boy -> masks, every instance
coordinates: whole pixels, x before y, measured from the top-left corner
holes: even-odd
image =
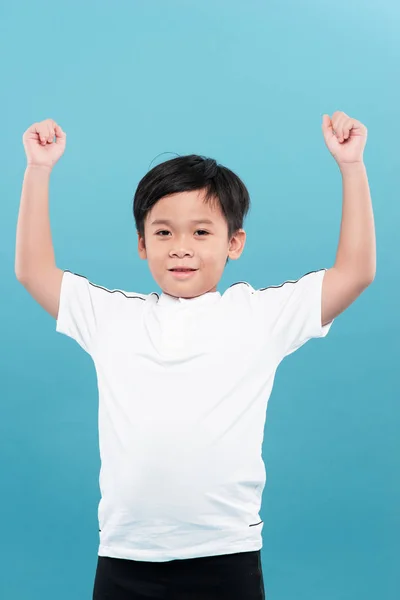
[[[103,288],[74,273],[57,269],[52,245],[48,209],[48,188],[51,169],[64,152],[67,134],[51,119],[32,125],[23,136],[27,162],[18,221],[15,270],[19,282],[57,321],[56,330],[75,339],[94,360],[99,386],[99,437],[101,458],[99,519],[100,541],[93,599],[138,600],[145,598],[259,600],[265,597],[260,557],[262,524],[259,511],[266,476],[261,452],[266,410],[276,370],[283,358],[314,337],[326,337],[333,320],[367,288],[375,277],[375,237],[373,215],[363,154],[367,136],[365,126],[341,112],[323,116],[322,130],[326,144],[337,162],[343,178],[343,218],[335,266],[308,273],[296,281],[257,290],[244,281],[232,285],[221,295],[216,289],[228,259],[237,260],[243,251],[246,235],[242,227],[250,202],[246,186],[233,172],[212,160],[194,155],[178,157],[155,167],[141,179],[133,200],[140,258],[145,259],[162,293],[143,294]]]

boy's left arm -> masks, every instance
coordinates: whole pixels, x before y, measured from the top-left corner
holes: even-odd
[[[337,162],[342,175],[343,187],[343,202],[341,228],[338,248],[334,266],[326,271],[323,281],[322,294],[322,326],[328,324],[348,307],[373,282],[376,271],[376,247],[374,218],[367,174],[363,158],[363,152],[367,138],[367,129],[363,124],[342,112],[335,112],[331,118],[324,114],[322,129],[326,145]]]

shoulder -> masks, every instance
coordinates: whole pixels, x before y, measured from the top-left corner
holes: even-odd
[[[239,281],[233,283],[226,289],[222,295],[225,298],[234,298],[247,297],[255,293],[256,291],[250,283],[245,281]]]
[[[70,296],[74,295],[81,297],[82,301],[94,302],[110,304],[133,303],[143,304],[147,301],[157,300],[158,296],[155,292],[148,294],[117,288],[113,288],[98,284],[84,275],[68,270],[64,270],[62,289],[64,295]]]
[[[235,311],[239,310],[242,314],[246,312],[252,313],[254,312],[253,307],[257,302],[256,291],[250,283],[246,281],[238,281],[231,284],[223,293],[221,299],[221,306],[226,307]]]
[[[263,306],[265,303],[278,305],[287,299],[301,295],[306,295],[313,294],[315,289],[317,291],[321,288],[324,275],[327,269],[323,268],[321,269],[307,272],[297,279],[288,279],[278,284],[273,284],[263,287],[253,287],[248,281],[241,281],[231,284],[224,293],[223,296],[236,302],[245,301],[249,301],[255,304],[261,302]]]
[[[323,268],[321,269],[308,272],[296,279],[288,279],[279,284],[275,285],[271,285],[257,289],[258,292],[265,292],[269,291],[272,293],[279,293],[279,289],[285,291],[295,288],[306,287],[313,284],[313,283],[322,279],[327,269]]]

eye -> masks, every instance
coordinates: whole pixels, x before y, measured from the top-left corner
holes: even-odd
[[[160,237],[168,237],[164,235],[159,235],[164,233],[168,234],[171,233],[167,230],[162,230],[156,233],[156,235]],[[201,233],[207,235],[209,235],[209,232],[205,230],[197,230],[196,233],[200,232]],[[202,237],[204,237],[204,235],[199,236]]]

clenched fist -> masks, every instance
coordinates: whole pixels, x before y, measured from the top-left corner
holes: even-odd
[[[45,166],[52,169],[64,152],[66,144],[66,134],[54,120],[47,119],[38,123],[35,123],[28,128],[23,135],[23,142],[27,158],[27,162],[29,166]]]

